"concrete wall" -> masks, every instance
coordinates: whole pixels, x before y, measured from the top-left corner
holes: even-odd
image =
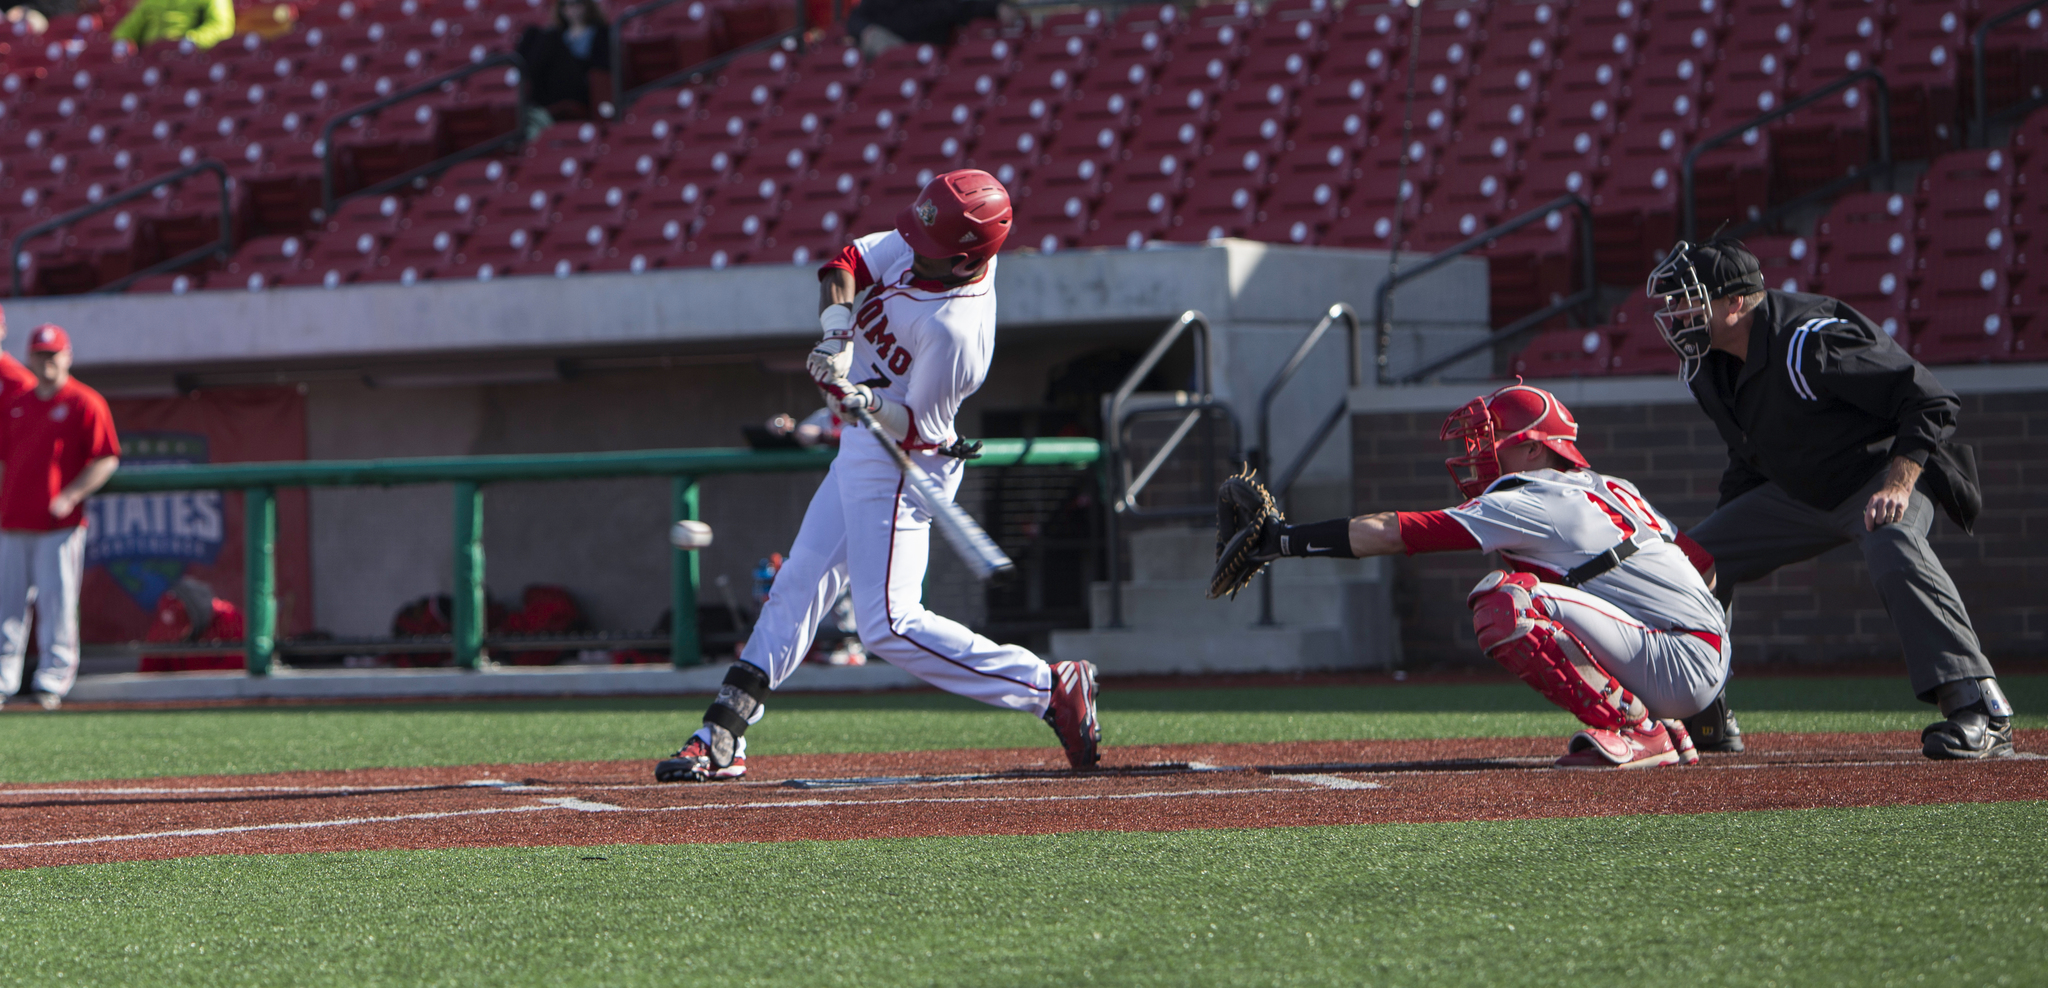
[[[2038,493],[2048,469],[2048,393],[2035,367],[1935,367],[1935,373],[1964,398],[1957,438],[1977,446],[1986,506],[1972,536],[1937,515],[1932,543],[1960,590],[1992,661],[2048,658],[2048,608],[2036,589],[2048,584],[2048,512]],[[1712,511],[1727,453],[1717,433],[1675,379],[1548,382],[1572,408],[1582,427],[1581,447],[1597,469],[1628,478],[1681,527],[1694,525]],[[1843,546],[1744,587],[1737,596],[1734,659],[1741,664],[1868,663],[1876,671],[1901,670],[1897,637],[1854,546]],[[1446,452],[1436,437],[1445,413],[1488,386],[1361,390],[1353,393],[1355,486],[1360,511],[1434,509],[1458,498],[1442,464]],[[1413,666],[1485,663],[1473,640],[1464,594],[1491,567],[1488,556],[1448,552],[1400,559],[1395,592],[1406,660]]]

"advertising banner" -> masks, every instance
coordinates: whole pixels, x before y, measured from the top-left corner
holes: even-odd
[[[187,575],[210,585],[218,596],[244,608],[243,500],[239,492],[199,491],[104,494],[87,501],[86,569],[80,603],[81,638],[90,643],[143,640],[166,590]],[[123,468],[156,464],[302,460],[306,457],[305,401],[296,388],[205,389],[182,397],[109,400],[119,435]],[[277,574],[279,636],[300,634],[312,626],[307,496],[303,488],[278,491]]]

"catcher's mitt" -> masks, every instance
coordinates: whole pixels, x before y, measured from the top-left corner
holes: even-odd
[[[1225,480],[1219,489],[1217,525],[1217,556],[1207,596],[1212,600],[1227,595],[1233,598],[1264,568],[1266,563],[1280,556],[1279,531],[1285,519],[1268,490],[1256,480],[1254,471],[1247,467],[1244,471]]]

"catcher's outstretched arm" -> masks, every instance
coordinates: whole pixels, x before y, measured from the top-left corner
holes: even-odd
[[[1218,496],[1217,556],[1208,593],[1210,599],[1237,594],[1272,560],[1284,555],[1348,558],[1404,552],[1398,516],[1390,512],[1288,527],[1271,494],[1249,469],[1224,481]]]

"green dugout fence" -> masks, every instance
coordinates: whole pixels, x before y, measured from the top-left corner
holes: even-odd
[[[804,450],[760,450],[721,448],[630,451],[582,454],[510,455],[122,467],[102,493],[138,493],[201,490],[239,490],[245,494],[245,654],[248,675],[267,676],[277,655],[275,574],[276,492],[279,488],[453,484],[454,500],[452,652],[455,665],[476,670],[484,654],[485,589],[482,532],[484,487],[493,482],[666,476],[672,483],[674,520],[698,518],[701,477],[729,474],[822,471],[829,466],[837,450],[829,447]],[[1090,438],[987,439],[980,458],[969,462],[970,467],[1093,466],[1100,458],[1099,444]],[[671,658],[676,667],[701,663],[701,645],[696,618],[700,571],[696,552],[675,550],[671,562]],[[435,646],[424,644],[400,650],[429,651]]]

